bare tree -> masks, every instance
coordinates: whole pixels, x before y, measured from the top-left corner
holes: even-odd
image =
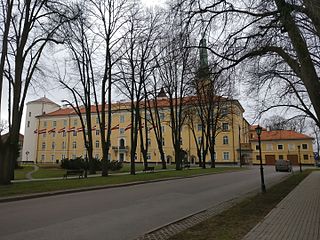
[[[59,1],[42,0],[36,1],[31,0],[25,1],[1,1],[1,12],[4,20],[1,24],[2,34],[2,44],[3,50],[1,54],[0,69],[0,90],[2,93],[3,79],[8,80],[8,96],[9,136],[7,140],[0,143],[0,184],[9,184],[10,180],[14,178],[14,167],[18,154],[18,144],[20,125],[26,97],[30,85],[35,79],[37,74],[41,73],[39,66],[40,61],[46,46],[50,43],[62,43],[62,40],[58,35],[61,25],[73,18],[74,14],[65,4]],[[1,106],[3,98],[1,94],[0,104]]]

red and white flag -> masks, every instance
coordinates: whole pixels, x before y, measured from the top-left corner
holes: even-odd
[[[46,129],[40,129],[42,130],[38,130],[38,134],[45,134],[46,133]]]
[[[77,127],[77,132],[82,132],[83,131],[83,127],[79,127],[78,129]]]
[[[92,131],[95,131],[97,129],[96,124],[92,129]]]
[[[64,127],[60,129],[59,128],[58,133],[60,133],[67,131],[66,130],[66,128]]]
[[[74,132],[75,131],[75,127],[72,127],[68,129],[67,132]]]
[[[126,131],[132,128],[132,124],[130,124],[125,128],[125,132]]]
[[[56,128],[53,128],[48,131],[49,134],[55,132],[56,132]]]
[[[36,129],[35,131],[34,129],[34,134],[37,134],[38,133],[38,129]]]
[[[119,129],[119,124],[116,125],[110,129],[112,130],[110,131],[115,130]]]

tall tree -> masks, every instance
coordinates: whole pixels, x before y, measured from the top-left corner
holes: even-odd
[[[3,50],[1,54],[0,69],[0,91],[2,91],[3,79],[8,80],[8,94],[9,138],[4,142],[0,142],[0,184],[9,184],[14,177],[14,167],[18,154],[18,141],[21,121],[26,97],[30,84],[35,80],[37,75],[41,72],[39,63],[47,45],[50,43],[62,43],[63,39],[58,34],[61,26],[76,15],[71,9],[61,1],[41,0],[36,0],[16,1],[12,0],[10,1],[1,1],[1,10],[4,20],[1,27],[3,31],[2,40]],[[3,101],[3,96],[1,95],[0,106]]]

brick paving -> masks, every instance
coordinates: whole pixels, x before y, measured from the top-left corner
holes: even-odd
[[[168,239],[172,236],[177,234],[189,228],[194,226],[199,223],[222,212],[227,209],[249,196],[247,195],[225,202],[221,203],[208,209],[182,219],[159,228],[148,233],[135,239],[136,240],[164,240]]]
[[[257,240],[255,239],[264,240],[320,240],[320,172],[313,172],[306,178],[290,193],[256,226],[242,239],[245,240]]]

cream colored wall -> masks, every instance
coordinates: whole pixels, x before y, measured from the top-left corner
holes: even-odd
[[[287,159],[287,155],[298,155],[299,154],[298,149],[298,145],[302,146],[302,144],[306,144],[308,145],[308,149],[304,149],[300,148],[300,155],[301,163],[304,164],[314,164],[313,149],[312,141],[311,139],[307,139],[305,140],[287,140],[267,141],[263,141],[261,142],[262,148],[261,146],[262,155],[263,155],[262,159],[263,165],[265,162],[265,155],[275,155],[275,159],[279,159],[279,155],[282,155],[284,159]],[[256,150],[256,145],[258,145],[258,141],[252,141],[253,157],[253,163],[256,164],[260,164],[259,160],[257,160],[257,156],[259,156],[259,152],[260,151]],[[283,149],[282,150],[278,150],[278,144],[282,144],[283,145]],[[268,150],[267,148],[267,144],[271,145],[273,150]],[[293,144],[293,149],[289,149],[289,144]],[[308,155],[308,160],[304,160],[304,155]]]

